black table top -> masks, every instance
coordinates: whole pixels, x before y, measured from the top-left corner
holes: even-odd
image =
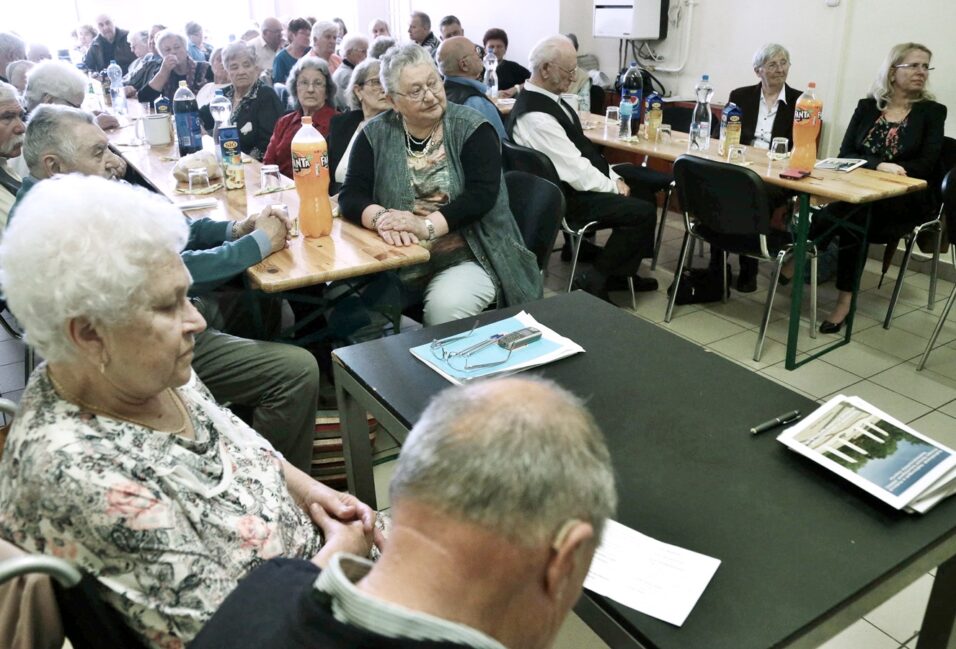
[[[775,646],[818,622],[825,615],[907,563],[956,529],[956,498],[948,499],[925,516],[902,514],[787,449],[774,439],[779,430],[753,437],[749,427],[795,408],[807,413],[817,406],[813,401],[656,326],[578,291],[523,306],[539,321],[583,346],[586,352],[535,370],[585,399],[606,436],[614,461],[620,497],[618,521],[654,538],[721,559],[721,565],[684,625],[678,628],[590,593],[603,610],[642,642],[661,649],[696,647],[739,649]],[[471,319],[336,350],[346,369],[408,425],[415,421],[431,396],[450,384],[408,353],[410,347],[471,328]],[[486,323],[512,315],[520,309],[511,308],[483,314],[479,319]]]

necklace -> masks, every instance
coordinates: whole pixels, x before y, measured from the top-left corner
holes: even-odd
[[[99,414],[130,423],[156,431],[155,427],[137,419],[119,414],[109,410],[88,404],[75,396],[64,388],[47,368],[47,376],[55,389],[61,397],[95,414]],[[178,428],[168,431],[160,431],[172,434],[183,434],[190,419],[183,403],[173,388],[167,388],[163,393],[168,393],[175,405],[182,422]]]
[[[406,150],[409,156],[416,158],[423,158],[428,156],[435,147],[435,143],[433,136],[441,124],[441,120],[436,124],[425,138],[419,140],[411,135],[403,118],[402,123],[406,141]],[[413,144],[418,147],[425,147],[420,151],[413,150]]]

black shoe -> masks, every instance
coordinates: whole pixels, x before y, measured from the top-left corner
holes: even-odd
[[[601,247],[586,239],[582,243],[577,261],[589,263],[594,261],[601,250]],[[573,247],[569,241],[566,241],[562,248],[561,255],[561,260],[567,262],[572,261]]]
[[[649,292],[658,290],[658,281],[654,278],[645,278],[635,274],[632,278],[635,292]],[[619,276],[610,276],[607,281],[607,289],[610,291],[628,291],[627,277]]]
[[[845,320],[838,323],[834,323],[824,319],[819,328],[819,332],[823,334],[832,334],[839,333],[841,330]]]
[[[757,287],[756,275],[749,275],[740,274],[737,280],[736,286],[737,292],[746,293],[752,293],[756,291]]]
[[[589,280],[588,274],[582,274],[575,279],[572,284],[572,290],[583,290],[609,303],[613,304],[610,298],[606,281],[603,283]]]
[[[778,276],[778,284],[782,286],[786,286],[790,284],[792,278],[784,276],[782,273]]]

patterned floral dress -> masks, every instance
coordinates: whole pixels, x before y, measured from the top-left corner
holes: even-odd
[[[36,369],[25,391],[0,464],[0,535],[28,550],[69,559],[98,578],[102,595],[153,648],[178,649],[187,644],[246,573],[272,557],[311,558],[320,548],[319,532],[289,494],[278,458],[269,443],[216,402],[195,375],[180,390],[197,435],[194,440],[91,413],[63,399],[55,392],[44,365]]]

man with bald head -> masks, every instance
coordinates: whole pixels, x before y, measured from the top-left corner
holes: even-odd
[[[271,83],[271,72],[274,59],[279,50],[283,47],[282,42],[284,29],[282,24],[276,17],[266,17],[261,24],[261,34],[249,42],[255,53],[257,67],[262,70],[264,75],[268,75]]]
[[[603,436],[579,399],[549,381],[530,378],[505,378],[452,387],[436,396],[416,423],[402,449],[390,488],[392,523],[389,537],[376,564],[348,553],[338,553],[324,570],[307,561],[273,559],[244,578],[192,643],[190,649],[282,647],[286,649],[369,647],[451,649],[548,649],[578,596],[607,519],[614,515],[617,497],[608,451]]]
[[[656,221],[656,205],[653,192],[641,182],[639,169],[629,164],[618,165],[612,169],[599,149],[585,137],[578,114],[559,96],[567,91],[576,74],[577,58],[573,43],[564,36],[554,36],[538,42],[529,55],[532,71],[510,114],[507,129],[515,143],[543,152],[553,163],[566,194],[568,221],[575,228],[596,220],[599,228],[612,228],[612,234],[596,258],[592,268],[575,279],[575,286],[609,301],[609,291],[625,285],[627,277],[633,279],[635,291],[652,291],[657,289],[657,280],[636,276],[643,259],[652,255]]]
[[[437,49],[436,58],[440,69],[445,78],[444,86],[447,100],[475,109],[480,113],[492,124],[501,140],[507,139],[507,135],[501,116],[493,102],[487,96],[487,88],[480,79],[484,70],[483,63],[475,44],[463,36],[446,38]]]
[[[99,72],[105,69],[110,64],[111,60],[115,60],[122,70],[124,75],[128,72],[128,67],[136,58],[128,42],[128,31],[116,28],[110,16],[101,13],[96,19],[98,34],[89,47],[83,62],[87,70],[94,72]]]
[[[0,32],[0,81],[9,83],[9,81],[4,75],[9,64],[15,61],[23,60],[27,59],[26,44],[21,38],[9,32]]]
[[[16,88],[6,82],[0,82],[0,226],[5,227],[8,216],[22,183],[22,178],[10,168],[9,161],[14,158],[20,156],[26,130],[25,115],[18,96]]]

